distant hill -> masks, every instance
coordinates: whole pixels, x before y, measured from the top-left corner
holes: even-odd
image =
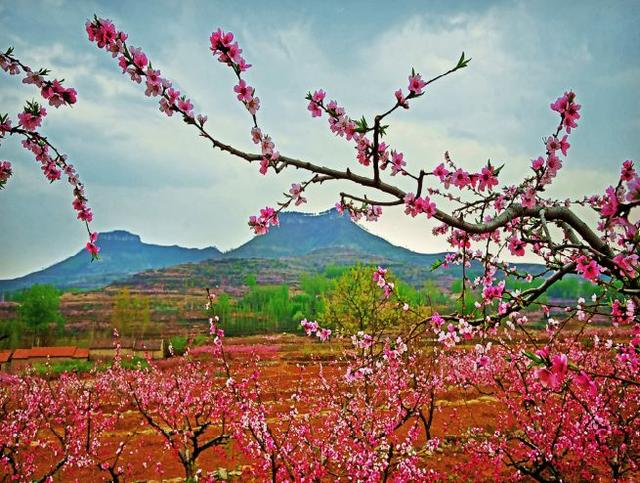
[[[51,284],[61,288],[78,288],[85,289],[102,287],[112,282],[146,270],[162,268],[187,263],[194,263],[223,256],[215,246],[202,249],[155,245],[142,242],[139,236],[125,231],[120,230],[102,233],[99,238],[100,252],[100,260],[91,262],[90,257],[84,249],[74,255],[45,269],[11,280],[0,280],[0,292],[8,292],[38,284]]]
[[[209,260],[194,264],[172,267],[139,273],[127,279],[118,281],[114,285],[134,287],[141,290],[148,289],[179,292],[186,287],[208,287],[223,286],[227,290],[244,285],[247,275],[254,275],[260,284],[285,284],[296,287],[304,274],[321,272],[327,267],[333,265],[351,265],[357,263],[378,264],[389,268],[404,281],[420,288],[428,279],[447,289],[453,280],[461,276],[460,266],[431,270],[433,263],[444,258],[447,253],[421,254],[392,244],[386,240],[369,232],[346,216],[340,216],[334,208],[318,214],[291,212],[280,214],[280,227],[274,227],[265,235],[255,237],[239,247],[224,253],[222,258]],[[480,264],[474,263],[467,271],[467,276],[474,277],[481,274]],[[537,274],[542,266],[533,264],[522,264],[521,269]]]
[[[227,258],[207,260],[196,264],[181,265],[138,273],[128,278],[114,282],[111,287],[126,286],[140,291],[149,290],[180,293],[187,288],[222,287],[228,294],[233,294],[234,290],[244,286],[249,275],[254,276],[259,284],[285,284],[292,287],[297,287],[304,276],[309,274],[322,273],[327,267],[351,265],[362,263],[383,266],[390,269],[403,280],[417,287],[421,287],[426,280],[431,280],[444,287],[449,287],[451,283],[459,274],[459,268],[431,270],[428,265],[419,263],[407,263],[389,258],[352,249],[338,248],[314,250],[306,255],[265,258]]]
[[[217,248],[192,249],[175,246],[160,246],[143,243],[139,236],[121,230],[100,234],[101,261],[92,263],[84,250],[69,258],[50,267],[14,280],[0,281],[0,293],[27,287],[36,283],[47,283],[63,288],[98,288],[114,283],[118,285],[134,285],[172,290],[179,290],[187,286],[241,285],[248,274],[255,275],[261,283],[296,283],[303,272],[317,272],[332,264],[352,264],[358,262],[386,265],[406,281],[417,286],[430,279],[447,284],[452,278],[460,275],[460,266],[431,271],[432,263],[444,258],[445,253],[421,254],[393,244],[369,232],[346,216],[340,216],[334,208],[318,214],[291,212],[281,214],[279,227],[272,228],[267,235],[255,237],[239,247],[223,254]],[[526,264],[519,267],[532,273],[540,272],[541,265]],[[474,264],[467,273],[471,278],[479,273],[480,265]]]
[[[443,257],[445,253],[420,254],[403,247],[397,246],[378,236],[372,234],[356,223],[352,222],[348,216],[340,216],[335,208],[318,214],[310,214],[295,212],[281,213],[280,218],[280,227],[272,228],[267,235],[255,237],[243,245],[224,254],[224,258],[276,258],[302,256],[321,250],[334,249],[355,251],[366,257],[379,257],[391,260],[430,266],[435,261]]]
[[[393,244],[384,239],[369,232],[346,216],[340,216],[334,208],[318,214],[288,212],[280,214],[280,227],[274,227],[265,235],[255,237],[239,247],[224,253],[223,258],[204,261],[197,264],[171,267],[139,273],[127,279],[117,281],[114,285],[134,287],[141,290],[150,288],[166,291],[182,291],[185,286],[202,287],[224,286],[228,289],[243,285],[247,276],[252,274],[260,284],[284,284],[296,286],[304,274],[321,272],[327,267],[333,265],[352,265],[356,263],[378,264],[390,268],[403,280],[418,287],[430,278],[448,287],[453,279],[460,275],[460,267],[431,271],[432,264],[444,257],[445,253],[421,254]]]

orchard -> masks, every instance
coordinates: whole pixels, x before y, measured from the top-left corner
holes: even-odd
[[[246,135],[256,146],[255,152],[243,151],[218,138],[205,113],[135,43],[135,33],[127,34],[108,19],[96,17],[86,22],[87,41],[114,60],[114,82],[134,82],[171,122],[185,122],[201,141],[237,160],[255,164],[257,176],[276,176],[286,170],[296,170],[301,180],[285,188],[284,198],[263,208],[247,221],[256,236],[277,230],[281,211],[306,203],[315,187],[340,183],[349,190],[335,193],[337,211],[355,221],[377,221],[389,207],[399,206],[417,224],[438,220],[432,236],[446,239],[450,250],[434,270],[458,267],[462,274],[459,309],[445,313],[435,307],[414,307],[404,299],[384,266],[370,271],[367,282],[378,288],[377,301],[385,311],[374,316],[402,319],[402,324],[333,330],[321,321],[301,320],[301,331],[316,344],[332,344],[340,350],[334,361],[305,363],[286,400],[274,401],[258,355],[242,363],[229,356],[224,335],[225,321],[216,316],[216,296],[203,286],[203,302],[210,317],[210,345],[203,355],[186,354],[170,372],[153,363],[130,368],[118,357],[111,368],[84,378],[70,372],[53,381],[33,374],[6,376],[0,382],[0,473],[5,481],[57,481],[69,468],[92,469],[96,478],[126,482],[141,464],[161,469],[165,461],[145,460],[144,448],[133,443],[136,433],[114,445],[106,443],[110,431],[132,412],[140,419],[140,430],[161,438],[167,457],[176,459],[187,481],[213,481],[232,478],[260,481],[439,481],[453,478],[504,481],[634,481],[640,477],[640,220],[640,178],[631,160],[620,160],[617,183],[572,199],[552,199],[545,193],[571,161],[572,134],[582,121],[579,93],[568,91],[549,101],[549,129],[531,163],[519,183],[503,184],[500,178],[503,166],[490,162],[465,168],[447,153],[430,167],[414,162],[386,140],[393,118],[419,106],[433,85],[474,66],[464,53],[442,74],[428,79],[412,68],[398,75],[398,88],[374,117],[356,119],[320,86],[313,86],[301,107],[354,149],[352,162],[340,170],[281,152],[260,119],[261,99],[250,78],[252,67],[234,33],[215,29],[201,53],[232,72],[235,81],[227,89],[247,111]],[[67,180],[73,192],[73,208],[88,232],[87,250],[93,259],[99,256],[99,236],[89,228],[94,215],[83,182],[61,149],[43,133],[48,109],[64,109],[82,101],[82,95],[44,68],[34,69],[11,48],[0,55],[0,67],[42,99],[26,102],[22,113],[0,115],[0,142],[18,141],[34,156],[48,182]],[[447,438],[447,428],[456,426],[456,411],[445,413],[440,402],[453,392],[492,399],[496,413],[493,424],[468,427],[457,438]],[[573,277],[588,280],[590,291],[568,303],[545,302],[543,295],[561,280]],[[244,463],[231,473],[202,470],[202,456],[235,448]],[[509,261],[534,254],[544,267],[536,273],[525,272]],[[0,161],[0,187],[11,182],[11,161]],[[446,469],[433,461],[444,453],[455,462]],[[581,213],[592,211],[595,224]]]

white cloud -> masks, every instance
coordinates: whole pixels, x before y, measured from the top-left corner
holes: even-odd
[[[542,22],[548,13],[525,2],[473,12],[431,13],[392,18],[372,36],[350,44],[326,26],[331,20],[310,13],[288,13],[269,28],[258,29],[237,10],[214,5],[204,11],[189,3],[172,10],[157,8],[141,23],[133,5],[124,9],[100,7],[129,33],[131,44],[145,48],[157,68],[193,99],[195,106],[209,115],[209,127],[218,138],[248,150],[254,148],[249,139],[250,118],[233,96],[233,73],[213,59],[208,49],[208,34],[220,21],[236,32],[252,67],[246,79],[257,88],[262,104],[259,120],[283,153],[338,167],[361,169],[353,159],[353,146],[331,135],[325,121],[309,118],[304,93],[322,87],[354,116],[371,115],[390,106],[396,88],[405,88],[412,65],[428,78],[454,65],[461,51],[474,58],[469,68],[431,86],[425,96],[413,102],[410,110],[394,114],[388,140],[405,154],[410,166],[433,167],[448,149],[460,164],[475,169],[488,159],[506,164],[502,177],[508,182],[517,180],[542,148],[541,138],[550,132],[556,120],[548,108],[549,101],[568,87],[582,88],[599,109],[609,108],[604,94],[619,102],[622,94],[637,91],[639,65],[622,65],[604,74],[593,68],[598,61],[579,25],[567,25],[566,32],[556,27],[557,18]],[[33,66],[49,66],[79,89],[79,104],[72,110],[57,110],[48,117],[46,130],[79,167],[96,213],[96,228],[103,230],[124,227],[140,232],[145,240],[199,246],[215,244],[228,250],[249,238],[246,217],[267,204],[274,204],[291,183],[305,178],[304,173],[294,171],[261,177],[255,167],[212,149],[178,118],[168,119],[157,111],[157,100],[145,98],[144,89],[122,76],[116,62],[84,40],[47,42],[12,20],[13,28],[0,38],[12,40]],[[588,109],[572,141],[572,153],[553,192],[563,196],[576,195],[576,177],[582,194],[602,191],[611,177],[611,164],[600,164],[605,154],[609,163],[637,149],[639,141],[628,132],[640,123],[637,113],[625,119],[609,118],[598,125],[597,114],[589,115]],[[22,262],[0,267],[0,277],[27,271],[47,259],[56,260],[80,247],[85,237],[65,200],[59,212],[41,224],[40,237],[29,236],[30,231],[5,217],[0,220],[0,232],[12,233],[1,258],[18,258]],[[441,251],[447,247],[430,235],[430,225],[395,214],[367,227],[395,243],[421,251]],[[5,192],[13,218],[23,209],[22,218],[40,222],[39,202],[56,203],[67,187],[49,188],[40,180],[27,176]],[[321,210],[334,204],[344,183],[314,188],[310,195],[309,210]],[[36,92],[15,83],[0,90],[0,102],[15,112],[25,98],[35,97]],[[604,149],[594,134],[594,124],[604,139],[609,131],[624,140]],[[248,6],[267,21],[277,13],[262,5]],[[14,146],[2,156],[34,164]],[[76,12],[79,40],[84,20],[92,12]],[[365,36],[366,14],[361,25],[351,26]],[[51,35],[62,35],[53,24]],[[45,13],[58,12],[43,5]]]

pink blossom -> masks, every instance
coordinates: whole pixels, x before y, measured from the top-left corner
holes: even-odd
[[[600,212],[603,217],[608,217],[615,216],[618,210],[619,204],[615,187],[609,186],[606,190],[606,196],[603,197],[602,202],[600,209]]]
[[[522,194],[521,201],[522,205],[525,207],[530,208],[534,208],[536,205],[536,193],[535,189],[531,188],[532,189],[528,189]]]
[[[184,115],[190,118],[193,118],[193,105],[191,102],[188,98],[183,97],[179,100],[177,104],[179,109],[183,111]]]
[[[512,255],[519,256],[524,256],[525,252],[525,243],[515,236],[512,236],[508,243],[508,248]]]
[[[321,106],[325,98],[326,94],[322,89],[316,91],[309,97],[307,97],[310,101],[307,109],[312,113],[312,117],[320,117],[322,113]]]
[[[253,95],[254,91],[253,87],[247,85],[243,79],[240,79],[239,82],[233,89],[237,94],[237,99],[241,101],[248,101]]]
[[[612,258],[614,262],[620,269],[624,274],[630,277],[634,277],[637,275],[636,270],[637,272],[638,262],[640,257],[636,254],[629,255],[619,254]]]
[[[423,93],[423,88],[428,84],[424,81],[419,73],[409,75],[408,79],[409,81],[408,90],[415,95],[419,95]]]
[[[405,109],[409,109],[409,104],[401,89],[397,89],[394,94],[397,101],[397,104]]]
[[[251,114],[255,116],[260,107],[260,101],[259,97],[251,97],[249,100],[245,101],[245,105],[247,109]]]
[[[86,245],[86,247],[87,251],[91,254],[92,258],[96,258],[100,250],[96,243],[97,242],[98,234],[97,232],[91,232],[89,241]]]
[[[600,268],[597,263],[593,260],[588,259],[586,256],[582,255],[576,259],[577,265],[577,271],[582,274],[582,276],[588,280],[593,281],[597,280],[599,276],[600,272]]]
[[[570,144],[567,141],[568,136],[566,135],[564,135],[562,139],[558,142],[560,142],[560,149],[563,155],[566,156],[567,154],[568,149],[570,148]]]
[[[399,153],[392,149],[391,154],[392,172],[392,176],[400,172],[404,171],[404,167],[406,163],[403,158],[403,153]]]
[[[568,370],[568,360],[566,354],[556,354],[551,360],[551,367],[547,368],[539,369],[536,373],[542,385],[554,389],[558,389],[564,381]]]
[[[114,25],[110,20],[104,19],[98,19],[94,22],[86,22],[86,30],[90,41],[95,41],[100,49],[115,42],[118,36]]]
[[[629,182],[636,177],[636,173],[633,166],[633,161],[629,160],[625,160],[623,164],[621,171],[620,179]]]
[[[380,206],[374,205],[370,205],[367,210],[365,215],[367,221],[377,221],[380,217],[382,214],[382,209]]]
[[[270,226],[278,226],[279,222],[278,217],[276,212],[273,208],[267,207],[260,210],[260,216],[251,216],[249,220],[249,225],[254,231],[256,235],[262,235],[267,233]]]
[[[307,199],[301,196],[303,190],[302,186],[299,184],[295,183],[291,185],[291,187],[289,191],[293,200],[295,201],[295,205],[298,206],[302,204],[307,202]]]
[[[262,140],[262,133],[259,127],[253,127],[251,130],[252,141],[256,144],[260,144]]]
[[[315,333],[319,330],[319,326],[317,322],[315,321],[307,321],[307,319],[303,319],[300,323],[300,324],[308,337],[309,336]]]
[[[494,170],[493,166],[488,166],[482,168],[479,178],[479,185],[478,187],[479,191],[483,191],[486,187],[490,192],[494,186],[498,185],[498,179],[494,174]]]
[[[373,280],[377,283],[379,287],[383,287],[386,283],[385,277],[386,277],[387,270],[379,266],[378,266],[377,270],[373,273]]]
[[[460,168],[453,173],[452,177],[452,181],[454,185],[461,189],[471,184],[471,179],[468,172]]]
[[[320,341],[325,342],[328,340],[331,334],[331,330],[326,328],[322,328],[317,331],[317,337],[318,337]]]
[[[71,105],[77,103],[77,93],[75,89],[71,88],[65,89],[58,80],[55,80],[42,86],[41,94],[44,98],[49,100],[49,104],[57,108],[65,104]]]
[[[534,160],[532,160],[532,169],[534,169],[536,171],[540,170],[544,165],[545,161],[543,157],[541,157],[541,156]]]
[[[42,120],[47,114],[47,113],[44,107],[40,107],[34,103],[31,107],[18,114],[18,118],[23,128],[27,131],[35,131],[41,124]]]
[[[6,182],[11,176],[12,174],[11,163],[8,161],[0,161],[0,188],[2,188]]]
[[[148,59],[145,53],[141,49],[130,46],[129,49],[133,63],[139,70],[144,71],[148,63]]]

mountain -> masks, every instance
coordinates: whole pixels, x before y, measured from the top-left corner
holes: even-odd
[[[63,288],[98,288],[114,283],[121,285],[155,286],[162,289],[179,290],[189,284],[200,286],[213,286],[219,284],[242,284],[247,274],[256,275],[260,283],[294,283],[302,273],[320,271],[330,264],[352,264],[357,262],[386,265],[407,282],[419,285],[426,279],[446,281],[460,275],[460,266],[454,266],[447,269],[430,270],[433,263],[444,258],[445,253],[421,254],[393,244],[369,232],[346,216],[340,216],[334,208],[318,214],[291,212],[280,214],[280,227],[274,227],[265,235],[255,237],[237,248],[223,254],[217,248],[191,249],[175,246],[160,246],[143,243],[139,236],[121,230],[100,234],[101,260],[92,263],[84,250],[73,256],[46,269],[12,280],[0,281],[0,293],[19,289],[37,283],[48,283]],[[519,267],[533,274],[540,271],[541,265],[526,264]],[[466,273],[472,278],[480,274],[480,266],[475,262]]]
[[[139,236],[125,231],[119,230],[100,234],[99,240],[100,250],[100,259],[92,263],[86,251],[82,250],[70,257],[45,269],[11,280],[0,280],[0,292],[7,292],[38,284],[51,284],[61,288],[79,288],[86,289],[102,287],[112,282],[146,270],[162,268],[187,263],[194,263],[209,259],[218,258],[223,255],[215,246],[202,249],[155,245],[142,242]]]
[[[461,266],[454,266],[432,270],[433,262],[444,259],[445,253],[421,254],[393,244],[384,239],[369,232],[346,216],[341,216],[333,209],[317,214],[289,212],[280,214],[280,227],[274,227],[265,235],[255,237],[239,247],[224,253],[222,258],[208,260],[195,264],[183,265],[139,273],[114,283],[115,286],[130,286],[139,290],[152,289],[161,291],[180,292],[187,284],[192,287],[224,287],[226,293],[232,293],[234,289],[243,286],[247,276],[255,276],[259,284],[284,284],[296,287],[305,274],[322,272],[330,265],[352,265],[358,262],[384,266],[391,269],[402,280],[417,287],[430,280],[444,287],[449,287],[452,281],[461,277]],[[481,274],[481,266],[475,261],[467,270],[467,276],[473,278]],[[531,273],[539,273],[542,266],[533,264],[519,264],[520,268]]]
[[[224,254],[224,258],[276,258],[308,255],[316,251],[330,249],[349,250],[357,252],[365,257],[380,257],[396,261],[424,265],[430,265],[435,261],[443,257],[445,253],[427,254],[419,254],[403,247],[397,246],[380,237],[370,233],[366,229],[355,223],[347,216],[340,216],[335,208],[318,214],[309,214],[297,212],[285,212],[280,215],[280,226],[273,228],[265,235],[255,237],[243,245]]]

